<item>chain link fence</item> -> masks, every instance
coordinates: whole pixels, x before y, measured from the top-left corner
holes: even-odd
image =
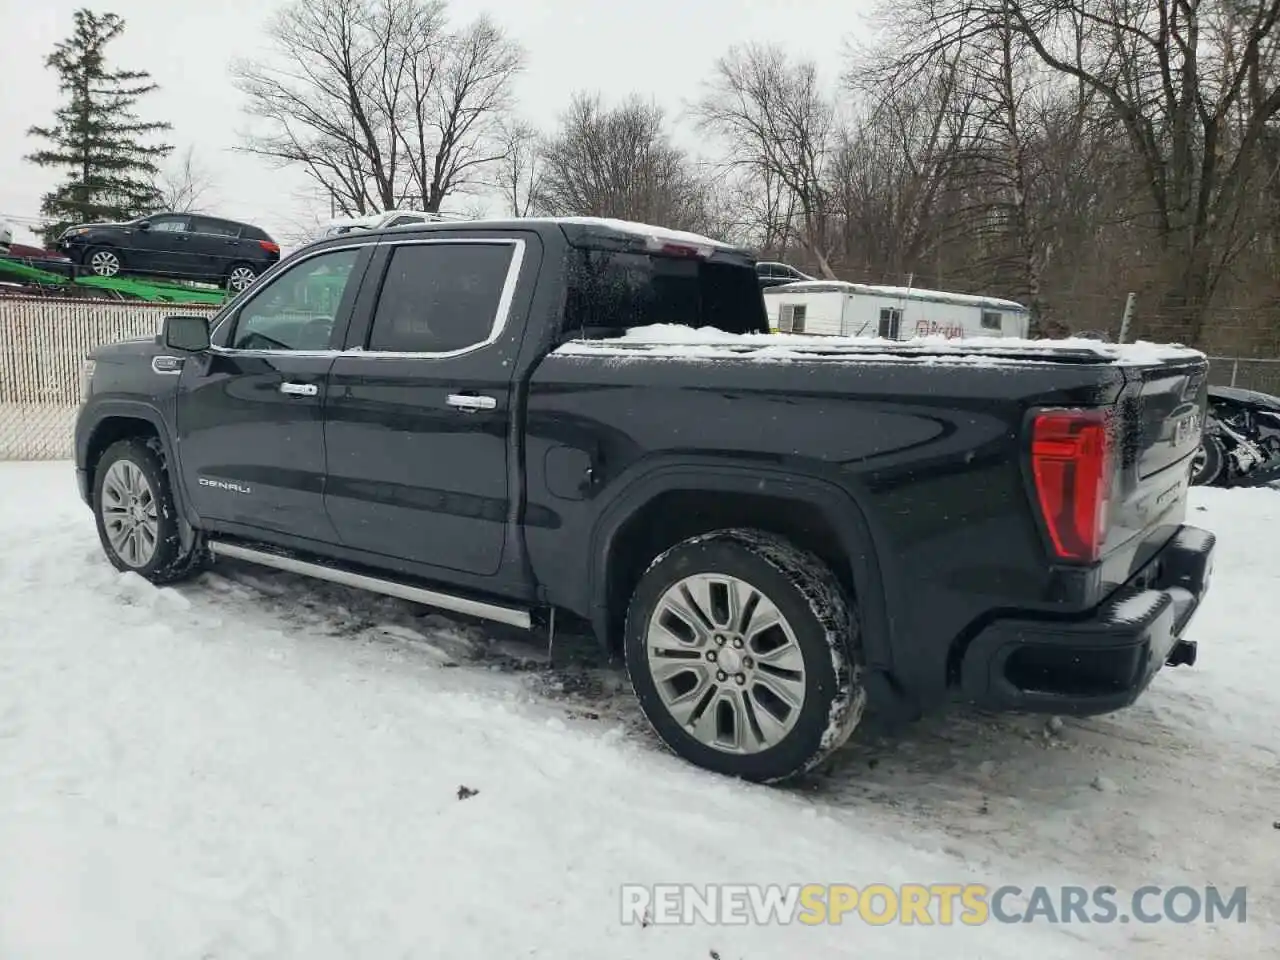
[[[79,378],[82,359],[97,346],[126,339],[158,334],[164,317],[176,312],[213,314],[217,308],[203,305],[183,305],[6,296],[0,298],[0,460],[69,459],[73,454],[73,425],[79,398]]]
[[[74,419],[79,399],[79,375],[82,360],[94,347],[133,337],[151,337],[159,332],[163,318],[179,310],[185,313],[215,313],[216,306],[133,303],[45,298],[0,297],[0,460],[69,459],[73,454]],[[1210,383],[1280,395],[1280,359],[1250,357],[1210,356]]]
[[[1235,387],[1280,396],[1280,359],[1271,359],[1236,357],[1210,357],[1210,383],[1214,385]]]

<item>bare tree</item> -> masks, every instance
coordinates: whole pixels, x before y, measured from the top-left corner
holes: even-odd
[[[193,144],[184,151],[177,163],[161,169],[154,181],[155,188],[161,199],[160,204],[164,210],[182,213],[200,213],[207,209],[207,202],[214,185],[212,176],[197,159]]]
[[[532,212],[534,199],[538,191],[541,177],[541,159],[539,153],[539,132],[530,124],[520,121],[513,121],[505,126],[502,133],[503,157],[498,166],[496,182],[511,215],[517,217],[526,217]]]
[[[759,183],[777,183],[793,199],[799,220],[798,239],[809,250],[825,277],[834,278],[825,246],[828,204],[826,173],[837,131],[833,106],[820,89],[815,65],[806,62],[794,63],[777,47],[751,45],[733,49],[717,62],[709,90],[693,109],[701,129],[722,138],[731,164],[751,172]]]
[[[446,196],[492,184],[485,176],[504,158],[506,146],[504,135],[512,104],[512,83],[523,67],[523,51],[490,20],[482,16],[466,29],[449,37],[442,55],[433,62],[425,55],[414,58],[417,68],[411,76],[410,114],[398,126],[424,211],[437,211]]]
[[[1003,37],[1056,74],[1089,91],[1122,132],[1132,161],[1134,180],[1144,190],[1143,219],[1157,246],[1166,335],[1199,343],[1214,295],[1234,261],[1253,238],[1248,224],[1260,190],[1266,134],[1280,112],[1280,73],[1276,70],[1280,30],[1280,0],[1133,0],[910,0],[885,9],[896,22],[901,82],[941,53]]]
[[[534,208],[544,214],[616,217],[679,229],[702,230],[709,224],[706,188],[687,155],[670,141],[662,109],[633,97],[616,108],[605,108],[599,96],[577,95],[555,134],[546,141],[541,152],[541,171],[534,198]]]
[[[843,257],[849,268],[857,267],[874,277],[898,278],[931,269],[939,274],[945,259],[946,207],[953,197],[956,172],[973,123],[973,96],[961,81],[954,63],[941,63],[910,86],[880,81],[864,63],[855,63],[846,76],[846,88],[867,98],[867,106],[842,134],[829,167],[829,192],[833,230],[839,230]]]
[[[274,18],[269,33],[277,54],[271,62],[239,62],[233,66],[234,79],[259,127],[246,137],[243,149],[283,165],[298,165],[320,186],[343,215],[356,215],[413,204],[434,212],[448,196],[475,188],[502,154],[501,124],[509,107],[512,82],[522,67],[522,50],[484,16],[457,32],[449,29],[444,0],[297,0]]]

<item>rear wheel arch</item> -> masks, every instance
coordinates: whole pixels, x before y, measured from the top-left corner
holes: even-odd
[[[856,601],[863,620],[863,651],[870,665],[887,669],[891,665],[885,592],[869,524],[862,509],[846,491],[827,481],[764,468],[726,468],[722,466],[709,469],[695,466],[660,468],[629,484],[602,512],[591,539],[590,593],[592,625],[601,644],[614,652],[620,648],[629,598],[650,564],[666,550],[694,536],[730,528],[750,527],[783,538],[822,560]]]

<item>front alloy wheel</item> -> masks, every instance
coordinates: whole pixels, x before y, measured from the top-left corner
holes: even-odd
[[[1214,486],[1223,476],[1226,460],[1226,452],[1220,440],[1215,435],[1205,435],[1191,462],[1190,475],[1191,486]]]
[[[138,465],[127,459],[120,459],[111,464],[105,474],[102,486],[102,511],[104,528],[112,550],[130,567],[136,569],[145,567],[154,556],[159,537],[159,520],[156,496],[147,479]]]
[[[107,249],[97,249],[90,254],[89,263],[90,268],[95,275],[106,278],[114,277],[120,273],[121,263],[119,256],[114,251]]]
[[[207,558],[202,538],[196,533],[184,543],[180,531],[168,474],[161,457],[158,440],[135,437],[118,441],[104,451],[95,468],[93,504],[100,541],[111,564],[119,571],[136,573],[154,584],[170,583],[183,579],[199,569]]]

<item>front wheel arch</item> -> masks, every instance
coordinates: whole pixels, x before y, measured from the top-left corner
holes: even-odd
[[[156,439],[166,468],[176,472],[176,462],[170,437],[161,413],[150,405],[139,401],[119,400],[104,400],[90,407],[77,429],[78,460],[90,477],[90,497],[93,490],[92,480],[101,454],[114,442],[132,436]],[[188,524],[194,523],[185,489],[175,476],[173,495],[180,514]]]
[[[96,276],[101,276],[108,279],[121,276],[126,268],[126,260],[119,248],[107,243],[96,243],[87,247],[83,256],[82,265]],[[95,256],[101,253],[108,253],[115,257],[117,268],[114,274],[99,274],[93,267],[92,262]]]

